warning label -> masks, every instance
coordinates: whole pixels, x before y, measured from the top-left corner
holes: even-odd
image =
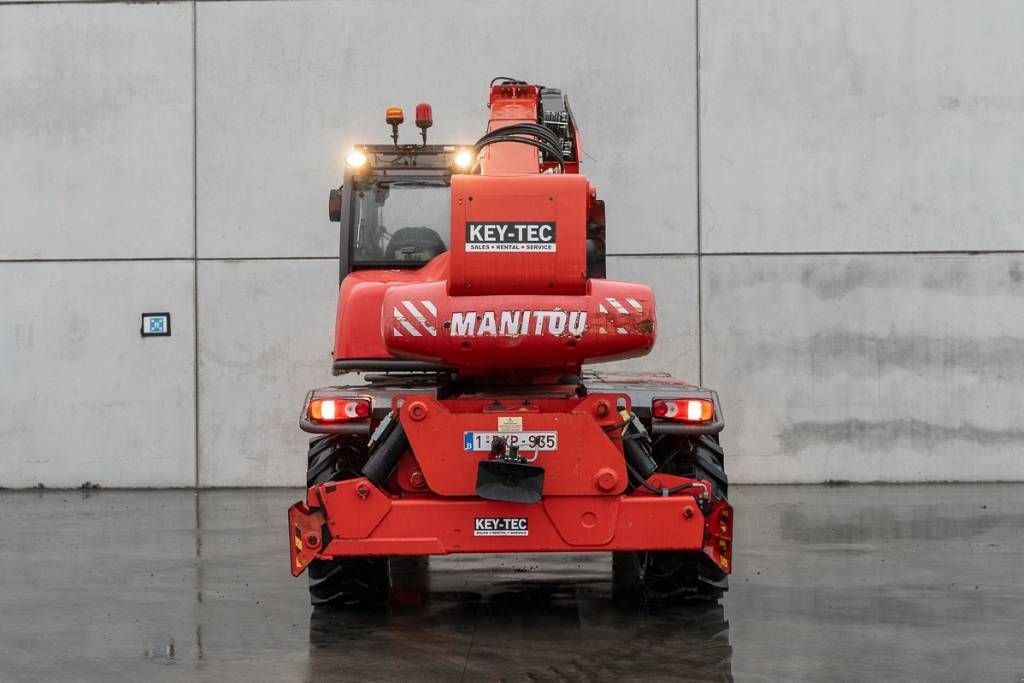
[[[519,222],[497,223],[466,222],[465,252],[492,252],[496,251],[517,252],[557,252],[556,236],[556,224],[552,222]]]
[[[474,536],[528,536],[528,519],[520,517],[476,517],[474,527]]]

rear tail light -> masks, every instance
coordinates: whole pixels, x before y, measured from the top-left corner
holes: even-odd
[[[676,421],[697,423],[711,421],[714,416],[714,410],[713,403],[706,399],[655,399],[652,404],[652,413],[654,417]]]
[[[311,420],[323,423],[332,423],[349,421],[364,420],[370,416],[371,408],[369,400],[365,399],[313,399],[309,405],[309,415]]]

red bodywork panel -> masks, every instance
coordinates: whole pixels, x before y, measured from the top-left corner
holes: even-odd
[[[620,401],[629,406],[628,397],[596,394],[583,399],[535,399],[524,405],[523,399],[488,398],[484,399],[463,399],[445,404],[427,396],[399,396],[394,404],[405,403],[399,414],[417,464],[430,491],[442,496],[475,496],[477,463],[491,458],[486,451],[465,451],[464,436],[466,432],[494,432],[499,430],[501,422],[511,420],[521,432],[553,431],[560,435],[558,451],[520,451],[535,465],[546,468],[544,496],[558,496],[621,493],[627,481],[621,441],[612,441],[604,430],[612,428],[623,420],[616,411],[616,403]]]
[[[387,350],[380,324],[384,296],[392,286],[436,280],[444,277],[447,270],[449,254],[443,253],[419,270],[369,270],[353,272],[346,276],[341,286],[338,298],[333,355],[334,359],[387,359],[395,357]]]
[[[443,281],[390,287],[383,297],[383,333],[387,349],[397,357],[431,361],[458,367],[466,374],[485,374],[497,367],[512,369],[552,369],[576,374],[585,361],[612,360],[644,355],[653,347],[656,334],[653,292],[645,285],[602,280],[587,280],[588,294],[578,296],[532,295],[446,297]]]
[[[519,294],[583,294],[586,286],[586,227],[590,197],[590,185],[582,175],[545,175],[502,177],[459,175],[452,177],[452,230],[449,292],[452,296]],[[498,236],[502,230],[511,235],[518,225],[532,225],[537,242],[528,246],[550,250],[512,252],[496,250],[508,244],[469,242],[471,236]],[[536,234],[544,228],[555,238],[553,242],[540,241],[546,234]],[[477,251],[480,247],[497,249],[493,251]]]

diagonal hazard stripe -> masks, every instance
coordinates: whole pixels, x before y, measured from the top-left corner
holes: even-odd
[[[610,297],[606,299],[611,306],[620,314],[627,314],[628,310],[616,299]]]
[[[423,334],[418,330],[408,321],[396,306],[393,310],[393,316],[396,322],[400,324],[409,334],[415,337],[419,337]]]
[[[401,303],[415,320],[419,322],[429,335],[436,336],[437,333],[435,328],[411,301],[403,300]]]

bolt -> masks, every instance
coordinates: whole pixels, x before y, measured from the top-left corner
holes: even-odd
[[[424,488],[426,486],[426,482],[425,477],[421,471],[415,470],[410,474],[409,479],[410,483],[413,488],[420,489]]]
[[[693,507],[688,505],[684,508],[683,513],[684,518],[690,519],[694,516],[694,511]]]
[[[369,487],[364,483],[360,483],[356,488],[356,493],[361,499],[366,500],[370,492]]]
[[[318,536],[312,533],[306,536],[306,545],[312,548],[317,548],[320,544],[320,540]]]
[[[600,490],[607,492],[614,490],[618,482],[618,477],[615,471],[610,468],[601,468],[596,474],[594,480],[595,486]]]

